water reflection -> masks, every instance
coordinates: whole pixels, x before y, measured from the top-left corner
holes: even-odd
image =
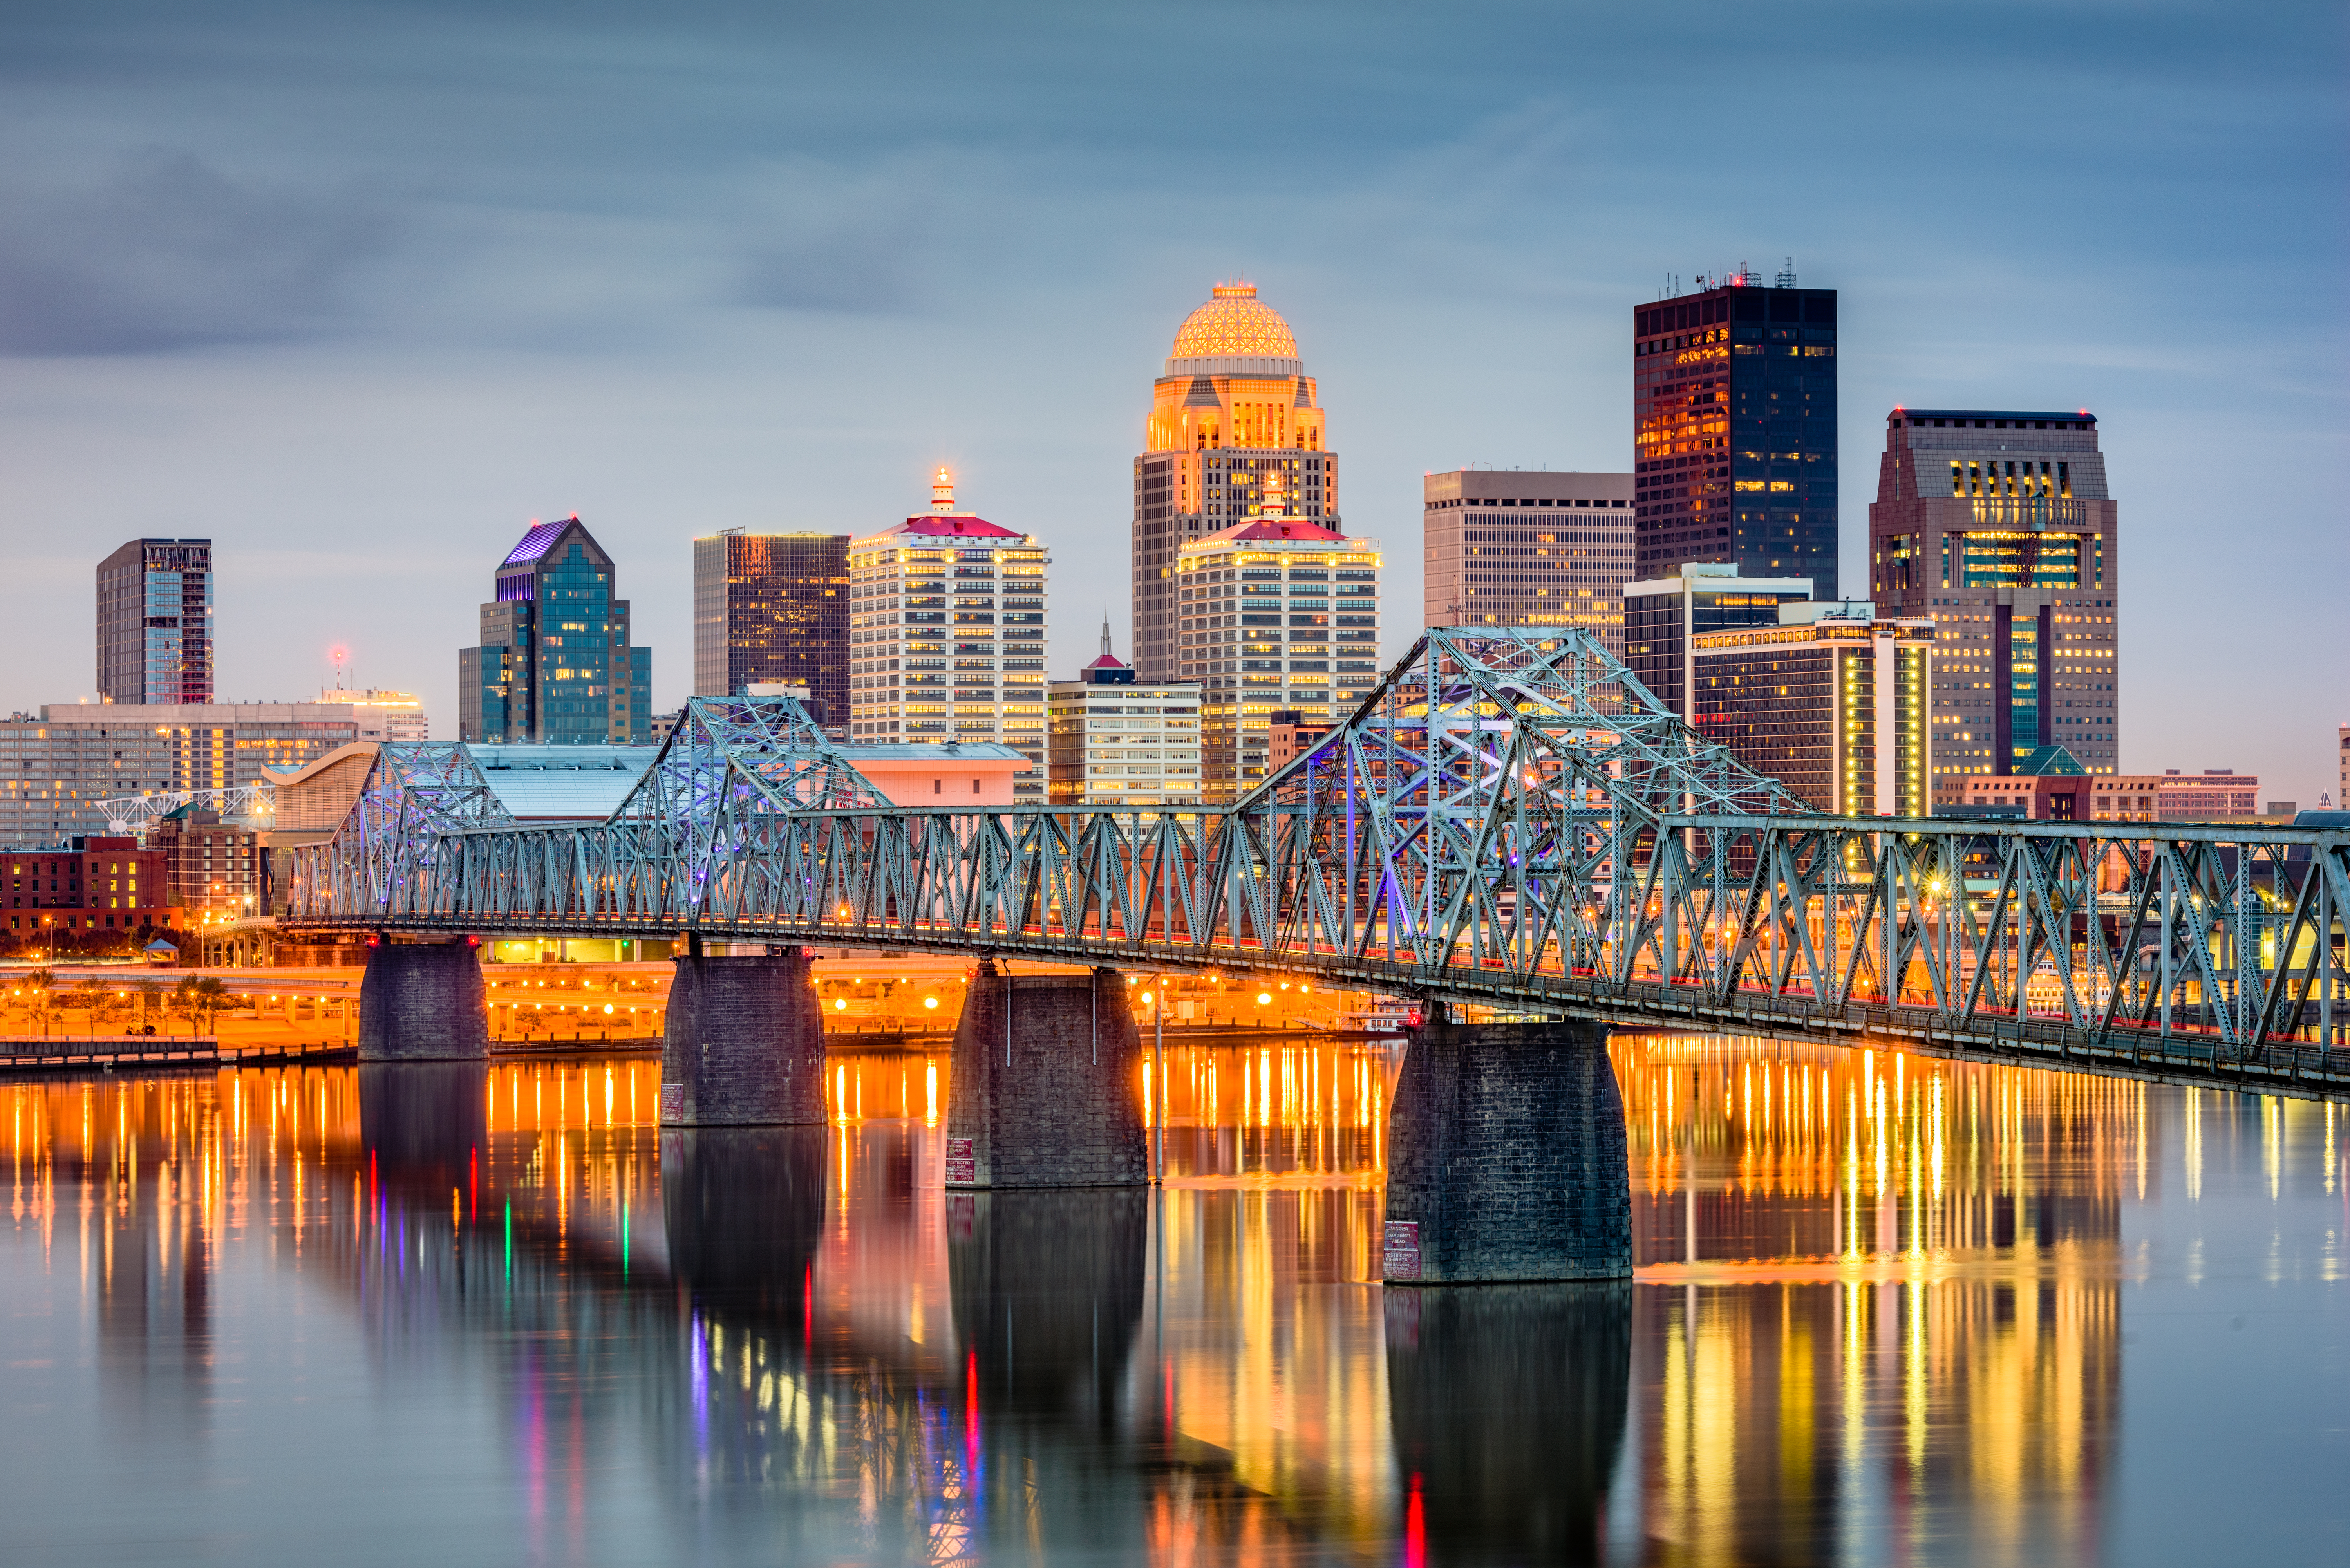
[[[1901,1058],[1668,1038],[1615,1043],[1631,1136],[1639,1280],[1630,1285],[1383,1292],[1376,1282],[1384,1109],[1395,1064],[1381,1050],[1296,1043],[1170,1051],[1167,1189],[948,1196],[940,1186],[943,1056],[837,1054],[827,1067],[827,1127],[659,1133],[651,1060],[317,1069],[0,1085],[9,1106],[10,1210],[0,1293],[11,1326],[0,1469],[23,1560],[200,1556],[189,1520],[239,1561],[351,1559],[1221,1562],[2163,1561],[2163,1490],[2123,1508],[2130,1469],[2199,1446],[2191,1432],[2130,1427],[2178,1363],[2133,1364],[2123,1320],[2154,1293],[2255,1289],[2301,1307],[2265,1344],[2337,1302],[2349,1187],[2333,1108]],[[2293,1514],[2202,1494],[2194,1504],[2248,1542],[2275,1535]],[[2273,1422],[2274,1384],[2250,1379],[2233,1396]],[[2224,1387],[2197,1415],[2223,1425],[2236,1408]],[[125,1466],[141,1490],[109,1511]]]

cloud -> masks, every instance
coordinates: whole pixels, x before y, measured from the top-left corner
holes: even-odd
[[[166,351],[202,345],[278,340],[313,334],[344,316],[352,272],[386,247],[393,225],[384,206],[348,191],[323,194],[238,182],[187,152],[154,151],[135,157],[107,182],[78,191],[16,192],[8,197],[11,219],[0,234],[0,353],[30,356],[120,355]]]

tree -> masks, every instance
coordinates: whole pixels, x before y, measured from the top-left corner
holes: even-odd
[[[205,1033],[216,1020],[216,1014],[225,999],[225,988],[217,977],[192,975],[182,979],[173,992],[173,998],[187,1009],[193,1033]]]

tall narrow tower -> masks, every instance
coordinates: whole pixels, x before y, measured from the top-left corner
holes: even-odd
[[[1183,321],[1154,389],[1144,452],[1134,461],[1132,647],[1139,680],[1159,684],[1180,678],[1176,577],[1184,544],[1258,517],[1268,498],[1288,518],[1339,531],[1336,459],[1326,447],[1324,416],[1288,324],[1245,283],[1226,283]]]

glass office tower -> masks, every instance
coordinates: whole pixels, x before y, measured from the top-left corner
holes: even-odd
[[[1706,280],[1699,292],[1639,306],[1635,310],[1636,576],[1667,578],[1684,562],[1731,562],[1746,577],[1807,577],[1820,600],[1837,597],[1836,291],[1794,287],[1792,271],[1770,288],[1744,272],[1724,280]]]
[[[754,683],[805,687],[810,693],[810,712],[821,724],[845,725],[849,715],[849,535],[819,534],[754,535],[736,530],[696,539],[693,544],[695,632],[693,691],[703,696],[740,696]]]
[[[129,541],[105,558],[97,568],[97,690],[100,702],[147,704],[210,703],[213,694],[213,580],[209,539],[154,539]]]
[[[630,645],[630,604],[614,597],[614,563],[576,516],[532,525],[496,569],[495,601],[481,605],[481,646],[460,650],[460,740],[486,742],[650,743],[650,649]]]

